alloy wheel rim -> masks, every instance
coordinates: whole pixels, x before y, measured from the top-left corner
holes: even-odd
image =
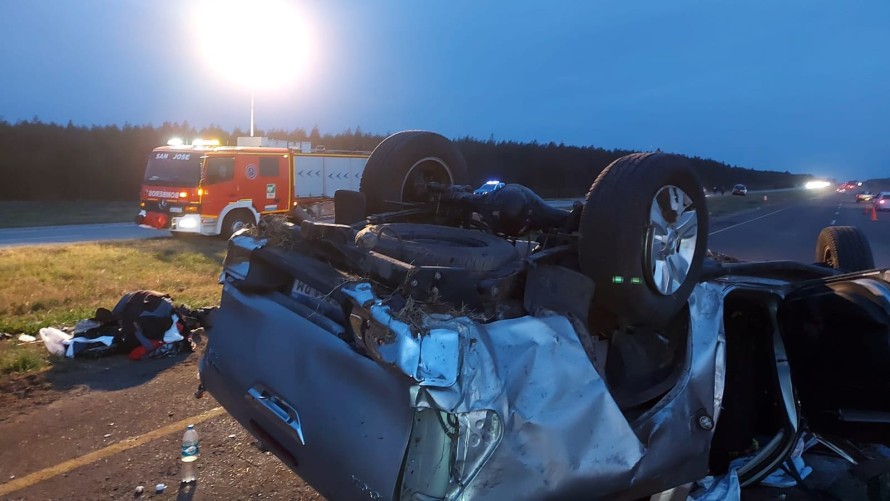
[[[696,250],[698,233],[698,215],[691,197],[683,190],[677,186],[669,185],[661,188],[653,197],[649,213],[649,228],[647,241],[649,278],[656,291],[664,295],[674,294],[687,279]]]

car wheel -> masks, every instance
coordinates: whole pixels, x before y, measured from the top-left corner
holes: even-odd
[[[383,140],[373,151],[366,164],[360,183],[360,191],[365,193],[368,213],[400,209],[400,202],[422,202],[428,199],[425,189],[425,183],[432,181],[447,184],[468,184],[468,176],[466,162],[456,145],[443,136],[429,131],[403,131],[392,135]]]
[[[597,178],[588,192],[580,223],[579,262],[581,270],[595,281],[594,307],[604,309],[631,324],[662,325],[684,306],[698,278],[706,251],[708,228],[707,209],[702,186],[688,161],[683,157],[659,153],[640,153],[623,157],[610,164]]]
[[[873,269],[875,266],[872,252],[867,238],[859,228],[851,226],[832,226],[821,229],[817,239],[816,256],[816,261],[839,270],[850,272]]]
[[[494,271],[517,259],[518,255],[513,246],[500,237],[474,230],[435,225],[406,223],[395,223],[367,227],[356,234],[356,242],[359,246],[414,265],[454,267],[480,272]]]
[[[221,229],[221,238],[228,239],[236,232],[241,229],[250,225],[255,225],[256,221],[251,213],[245,210],[234,210],[225,216]]]

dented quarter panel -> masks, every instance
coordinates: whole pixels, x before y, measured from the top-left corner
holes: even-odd
[[[456,414],[487,410],[496,411],[504,425],[503,437],[482,468],[460,493],[459,499],[622,498],[669,488],[707,475],[708,450],[714,427],[702,427],[699,417],[716,420],[723,389],[724,349],[721,284],[698,284],[690,298],[690,322],[686,366],[676,386],[650,411],[629,423],[611,396],[604,380],[592,365],[569,319],[560,315],[523,317],[480,324],[466,318],[429,316],[421,336],[414,335],[408,325],[393,318],[365,283],[348,285],[342,290],[374,321],[388,329],[392,336],[378,346],[377,363],[356,353],[343,341],[264,296],[246,294],[227,283],[219,320],[227,325],[226,332],[257,333],[253,336],[214,338],[202,372],[209,390],[247,427],[253,417],[225,400],[240,399],[253,386],[270,387],[299,411],[305,436],[305,446],[268,422],[268,431],[285,444],[297,459],[309,458],[294,470],[315,485],[340,485],[337,491],[323,493],[334,498],[376,495],[387,498],[394,494],[411,427],[412,406],[430,406]],[[238,374],[237,363],[244,363],[253,379],[238,381],[240,388],[222,384],[217,373]],[[337,461],[348,449],[351,456],[364,450],[376,461]],[[317,438],[322,421],[343,438]]]
[[[606,498],[669,487],[707,475],[707,453],[714,428],[702,428],[697,419],[676,419],[677,415],[714,418],[723,392],[724,352],[721,287],[704,283],[697,287],[690,302],[692,321],[688,367],[679,384],[650,412],[629,424],[612,398],[605,383],[589,361],[570,322],[563,316],[525,317],[478,325],[467,319],[454,319],[450,324],[463,324],[464,330],[451,325],[452,330],[464,332],[462,362],[457,384],[448,388],[425,388],[435,405],[454,414],[491,408],[501,416],[505,429],[503,440],[486,464],[463,493],[461,499],[533,499],[579,497],[587,499]]]

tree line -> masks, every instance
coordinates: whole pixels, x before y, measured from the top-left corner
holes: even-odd
[[[46,123],[36,119],[12,124],[0,119],[0,201],[94,200],[137,200],[147,158],[153,148],[165,144],[170,137],[219,139],[223,145],[235,145],[238,137],[249,135],[243,130],[226,131],[216,125],[198,129],[188,124],[165,123],[160,126],[113,125],[92,127]],[[550,143],[480,140],[464,136],[455,140],[467,161],[471,184],[476,186],[492,178],[526,185],[545,197],[582,197],[598,174],[610,163],[631,151]],[[799,186],[812,176],[786,172],[760,171],[730,165],[714,160],[690,156],[690,161],[706,188],[730,189],[736,183],[746,184],[749,189],[769,189]],[[304,129],[258,131],[257,135],[288,141],[309,141],[328,150],[372,151],[386,136],[366,133],[359,127],[335,134],[322,133],[314,126],[309,132]]]

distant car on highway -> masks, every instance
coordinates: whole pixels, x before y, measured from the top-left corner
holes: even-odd
[[[855,199],[857,203],[870,201],[874,199],[876,195],[870,191],[861,191],[855,195]]]
[[[504,187],[506,184],[498,180],[491,180],[486,182],[474,191],[474,194],[486,194],[495,191]]]
[[[742,184],[737,184],[733,187],[732,191],[732,195],[746,196],[747,192],[748,191],[746,186]]]
[[[879,211],[886,211],[890,210],[890,191],[884,191],[876,195],[873,199],[874,208]]]

